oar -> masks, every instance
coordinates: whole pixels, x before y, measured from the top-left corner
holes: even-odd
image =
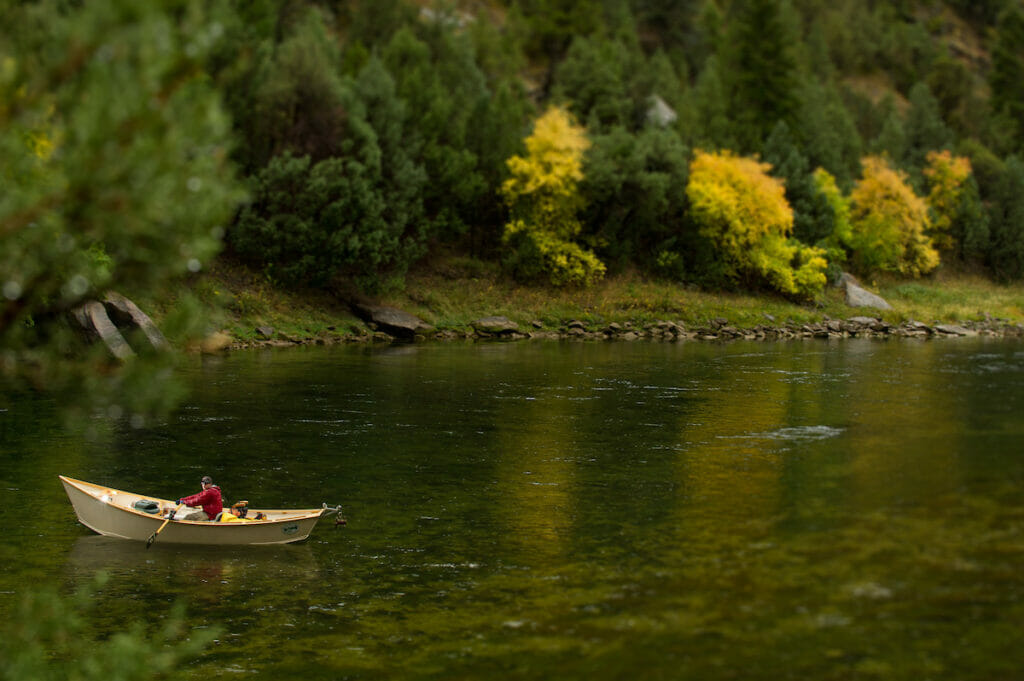
[[[158,535],[176,514],[182,505],[180,503],[175,510],[170,514],[164,522],[147,540],[146,549],[148,549],[156,539]]]

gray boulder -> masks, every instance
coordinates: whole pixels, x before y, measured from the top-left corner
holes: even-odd
[[[363,320],[388,335],[399,338],[412,339],[418,334],[424,333],[434,330],[431,326],[416,316],[396,308],[359,303],[354,306],[354,312]]]
[[[498,335],[505,334],[517,333],[519,329],[518,325],[514,322],[503,316],[488,316],[472,322],[471,325],[477,332],[481,333]]]
[[[954,336],[974,336],[978,334],[974,330],[968,329],[962,326],[953,324],[943,324],[934,326],[935,331],[944,334]]]
[[[649,106],[646,114],[647,122],[662,128],[666,128],[677,120],[678,115],[659,95],[652,95],[648,101]]]
[[[865,307],[883,310],[892,310],[891,305],[881,297],[861,287],[855,277],[849,274],[844,272],[839,279],[839,286],[844,287],[846,295],[846,304],[851,307]]]
[[[109,291],[104,299],[103,305],[110,319],[120,330],[138,329],[142,331],[150,345],[159,350],[169,349],[169,343],[152,320],[137,306],[133,302],[117,292]]]

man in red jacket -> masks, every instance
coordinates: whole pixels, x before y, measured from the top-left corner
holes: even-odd
[[[202,509],[192,508],[180,519],[205,521],[212,520],[223,511],[221,491],[218,486],[214,485],[211,477],[207,475],[201,479],[202,490],[200,493],[179,499],[177,503],[192,507],[200,507]]]

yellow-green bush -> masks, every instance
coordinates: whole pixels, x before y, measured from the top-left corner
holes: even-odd
[[[536,121],[533,133],[526,139],[527,153],[526,157],[514,156],[507,161],[511,177],[503,183],[502,194],[512,213],[512,220],[505,225],[502,241],[508,249],[503,262],[519,280],[544,279],[555,285],[577,284],[587,285],[601,278],[606,268],[595,255],[572,241],[582,231],[577,215],[583,203],[577,186],[582,176],[582,157],[589,144],[583,128],[574,122],[570,114],[562,107],[551,107]]]
[[[690,178],[686,189],[692,219],[698,226],[700,234],[712,243],[728,274],[762,281],[781,293],[802,297],[812,297],[824,288],[826,263],[823,250],[789,238],[793,224],[792,210],[785,198],[783,182],[767,174],[770,166],[750,158],[739,157],[728,152],[710,153],[697,151],[690,167]]]
[[[914,193],[904,173],[892,168],[885,158],[870,155],[862,160],[863,171],[850,196],[852,231],[849,244],[853,252],[853,260],[859,270],[865,272],[880,270],[896,272],[916,277],[934,270],[939,265],[939,255],[927,233],[931,223],[926,202]]]

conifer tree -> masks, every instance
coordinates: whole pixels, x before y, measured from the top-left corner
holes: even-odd
[[[349,35],[358,37],[358,42],[371,52],[389,42],[392,36],[403,28],[416,24],[418,17],[418,8],[407,0],[374,0],[370,2],[354,2],[336,3],[341,21],[347,26]]]
[[[725,18],[716,0],[703,0],[697,10],[695,22],[697,27],[696,34],[692,42],[694,46],[691,51],[692,67],[694,71],[698,72],[703,69],[708,58],[717,54],[721,54],[723,47],[722,43],[725,30]]]
[[[431,181],[423,185],[424,216],[431,222],[430,232],[435,237],[451,240],[467,231],[467,222],[474,220],[474,209],[481,195],[488,188],[478,169],[478,158],[469,147],[471,117],[478,111],[477,107],[489,97],[483,75],[474,63],[467,42],[449,30],[436,26],[430,43],[420,40],[408,29],[401,29],[390,41],[383,54],[383,62],[396,80],[396,93],[407,110],[417,112],[404,123],[403,137],[405,151],[419,164]]]
[[[630,0],[640,30],[646,34],[657,38],[661,47],[669,52],[684,51],[689,54],[693,52],[694,41],[701,33],[696,29],[694,20],[699,11],[699,0]]]
[[[577,37],[570,47],[564,61],[560,64],[555,73],[553,88],[554,98],[568,100],[572,112],[579,120],[586,121],[592,132],[599,133],[615,127],[635,128],[637,116],[636,107],[629,90],[631,80],[640,69],[640,60],[622,43],[595,36],[590,38]]]
[[[736,149],[739,145],[736,135],[736,128],[729,115],[729,99],[725,83],[723,82],[718,58],[713,56],[708,58],[704,68],[699,75],[693,91],[694,108],[696,112],[697,127],[691,130],[684,130],[685,139],[691,146],[721,149]]]
[[[879,156],[883,155],[898,162],[906,156],[907,142],[906,133],[903,122],[903,118],[899,112],[890,94],[882,102],[881,107],[883,118],[882,126],[877,136],[870,144],[870,150],[873,155]]]
[[[505,217],[504,205],[494,197],[500,196],[500,188],[508,176],[507,159],[523,152],[523,132],[529,117],[530,106],[518,78],[498,82],[492,96],[478,102],[468,125],[467,147],[478,158],[478,169],[487,190],[477,195],[475,206],[469,208],[474,219],[468,221],[469,249],[475,255],[488,253],[499,245]]]
[[[1013,133],[1018,137],[1024,133],[1024,9],[1019,2],[1014,1],[1005,3],[1005,9],[1000,13],[996,27],[996,41],[992,53],[992,66],[989,78],[991,93],[991,104],[994,111],[1009,120],[1014,128]]]
[[[728,56],[724,63],[728,69],[724,74],[730,90],[730,111],[736,122],[742,152],[758,152],[765,138],[779,120],[793,122],[798,106],[797,93],[797,63],[793,48],[798,39],[783,19],[782,0],[742,0],[739,4],[736,17],[723,53]]]
[[[598,0],[514,0],[508,20],[513,27],[518,27],[527,53],[535,59],[548,62],[541,89],[546,93],[550,91],[556,66],[564,56],[574,38],[578,36],[588,36],[599,29],[602,11]]]
[[[950,148],[954,136],[943,120],[937,102],[926,83],[918,82],[912,88],[909,95],[910,106],[905,124],[906,144],[903,159],[904,166],[918,174],[925,166],[927,154],[931,151]]]
[[[243,167],[257,173],[273,156],[287,152],[300,156],[308,154],[315,162],[340,153],[346,113],[342,100],[342,82],[340,76],[340,55],[336,42],[328,33],[319,10],[309,9],[290,28],[286,38],[279,45],[265,39],[258,48],[257,62],[242,82],[231,83],[231,91],[237,88],[251,87],[251,94],[231,97],[232,113],[243,142],[238,155]]]
[[[832,233],[832,214],[824,195],[819,191],[812,175],[807,157],[801,153],[785,121],[780,121],[767,139],[762,157],[771,167],[771,174],[784,180],[786,198],[793,210],[793,237],[807,244],[816,245]]]
[[[410,263],[424,253],[427,233],[422,201],[427,174],[411,155],[405,137],[407,118],[405,106],[396,95],[394,81],[378,58],[373,57],[354,81],[346,84],[343,99],[347,113],[341,154],[318,162],[286,153],[275,157],[257,176],[253,202],[245,208],[229,234],[236,252],[286,285],[329,287],[342,278],[352,278],[363,290],[378,288],[387,276],[402,275]]]
[[[408,125],[409,117],[414,114],[399,96],[393,79],[380,59],[372,58],[353,83],[353,91],[365,114],[365,120],[372,130],[380,155],[379,179],[377,187],[384,205],[383,218],[387,225],[388,240],[394,240],[393,258],[390,265],[402,274],[408,265],[425,253],[425,243],[428,236],[423,203],[424,192],[428,177],[422,164],[415,158],[409,145]],[[347,156],[357,150],[343,149]]]
[[[993,209],[991,217],[991,241],[989,259],[993,271],[998,278],[1005,280],[1019,280],[1024,278],[1024,163],[1018,157],[1014,156],[1007,160],[1004,170],[997,182],[992,198]]]
[[[823,167],[835,177],[841,186],[849,187],[856,174],[862,153],[862,140],[851,115],[834,84],[817,83],[811,79],[799,88],[800,106],[797,118],[798,124],[795,128],[801,149],[807,156],[811,167]]]
[[[622,268],[632,262],[648,268],[655,263],[661,249],[674,233],[679,231],[684,209],[684,195],[678,189],[685,186],[688,169],[687,149],[674,129],[649,126],[634,134],[621,127],[593,138],[593,146],[588,150],[584,167],[585,175],[580,187],[586,203],[585,223],[595,235],[604,261]]]
[[[142,360],[128,363],[107,382],[80,362],[65,314],[88,299],[101,299],[111,289],[140,300],[157,294],[178,278],[201,270],[220,248],[224,226],[242,195],[229,162],[230,124],[202,64],[208,52],[223,36],[223,24],[199,3],[166,3],[148,0],[116,0],[100,3],[4,3],[4,20],[0,25],[0,285],[0,374],[54,389],[68,400],[82,387],[92,391],[90,408],[105,408],[107,399],[122,404],[125,414],[167,407],[181,392],[168,386],[166,366],[157,368]],[[207,331],[201,326],[185,329],[195,334]],[[180,310],[190,318],[197,310]]]

